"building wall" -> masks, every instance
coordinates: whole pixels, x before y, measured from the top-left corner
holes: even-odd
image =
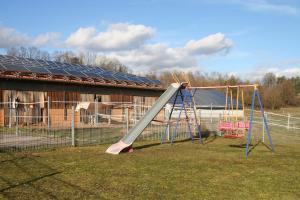
[[[91,123],[94,119],[90,118],[95,117],[95,113],[111,115],[119,115],[119,121],[125,120],[120,118],[120,116],[125,114],[125,108],[121,105],[134,103],[139,106],[129,107],[129,113],[130,119],[134,119],[138,120],[149,108],[153,104],[157,97],[144,97],[116,94],[109,95],[95,94],[84,94],[77,92],[63,92],[59,91],[55,92],[23,91],[7,90],[2,90],[0,97],[1,102],[9,102],[12,98],[13,109],[11,110],[12,114],[11,121],[12,125],[16,124],[16,116],[20,116],[18,124],[21,125],[39,124],[41,126],[48,126],[48,96],[50,99],[50,111],[51,125],[53,128],[58,127],[70,127],[71,123],[72,106],[76,107],[78,102],[91,102],[87,109],[81,109],[77,112],[75,112],[75,121],[77,125],[83,125]],[[8,126],[9,122],[9,103],[5,104],[0,104],[0,125]],[[16,99],[18,99],[20,103],[16,105]],[[97,108],[95,102],[99,102]],[[116,102],[120,102],[117,105]]]

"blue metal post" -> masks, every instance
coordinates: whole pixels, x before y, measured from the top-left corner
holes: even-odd
[[[176,125],[174,131],[173,138],[172,136],[171,144],[173,144],[173,142],[177,134],[177,130],[179,122],[183,108],[184,104],[184,100],[186,99],[183,99],[181,107],[179,114],[179,115],[176,121]]]
[[[201,133],[201,129],[200,124],[198,124],[197,116],[196,112],[195,107],[194,108],[195,103],[193,99],[193,97],[195,94],[197,90],[198,89],[194,89],[194,91],[191,97],[190,96],[191,100],[194,114],[195,120],[197,126],[198,134],[200,141],[201,144],[203,144]]]
[[[264,122],[265,128],[267,132],[270,144],[273,152],[274,152],[274,147],[272,141],[271,135],[270,134],[268,125],[267,120],[265,116],[264,111],[261,100],[259,93],[257,91],[258,102],[259,100],[260,108],[261,112],[264,119]]]
[[[164,133],[161,139],[161,144],[163,143],[166,136],[167,132],[170,127],[170,120],[175,106],[178,95],[180,88],[179,89],[176,93],[176,95],[172,106],[171,111],[169,115],[166,128]]]
[[[195,108],[193,106],[193,110],[196,124],[198,132],[199,140],[200,138],[200,143],[203,144],[201,133],[201,128],[199,124],[198,123],[196,112]]]
[[[190,125],[189,120],[185,106],[185,104],[183,101],[183,108],[185,112],[186,117],[186,121],[189,131],[192,142],[193,144],[194,140],[194,139],[192,134]],[[184,94],[184,96],[183,100],[185,101],[187,97],[188,97],[192,98],[187,94]],[[180,90],[180,92],[182,96],[182,92]]]
[[[250,117],[250,122],[248,132],[248,136],[246,148],[246,158],[248,158],[249,148],[251,137],[251,132],[253,121],[253,115],[255,102],[256,92],[257,94],[257,89],[255,88],[252,99],[252,103]]]

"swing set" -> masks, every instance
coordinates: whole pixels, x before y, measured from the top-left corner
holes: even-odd
[[[223,120],[219,122],[218,130],[223,133],[224,133],[224,138],[239,138],[244,137],[245,133],[249,128],[249,122],[245,118],[244,94],[244,92],[243,88],[246,87],[250,86],[249,85],[239,86],[240,85],[236,86],[226,86],[226,94],[225,107],[223,116]],[[239,109],[240,109],[239,104],[239,98],[241,92],[242,104],[242,112],[241,116],[238,115]],[[233,90],[234,89],[236,89],[236,94],[235,109],[234,111]],[[243,119],[244,120],[239,120],[242,115]],[[230,92],[230,102],[229,99],[229,90]],[[234,113],[235,110],[235,114]]]
[[[247,159],[250,151],[251,138],[253,123],[253,117],[256,97],[257,97],[262,117],[263,117],[264,127],[267,133],[270,145],[270,149],[274,152],[274,148],[269,130],[268,124],[264,112],[260,96],[258,89],[258,85],[240,85],[232,86],[234,85],[222,86],[196,87],[192,87],[189,82],[181,83],[181,88],[177,92],[174,98],[173,104],[167,120],[166,127],[165,131],[161,139],[161,143],[163,143],[166,137],[167,133],[170,129],[170,125],[172,124],[171,119],[173,111],[176,105],[177,99],[180,98],[180,108],[178,116],[176,122],[172,138],[171,138],[170,142],[172,145],[176,137],[179,123],[183,110],[185,115],[185,119],[191,141],[194,143],[194,137],[191,130],[190,119],[187,110],[187,106],[191,107],[190,113],[194,114],[194,118],[197,129],[199,139],[201,144],[203,144],[201,133],[200,123],[198,123],[196,108],[194,97],[197,90],[202,89],[226,89],[226,101],[224,119],[221,121],[219,123],[218,129],[226,134],[224,134],[224,138],[240,138],[245,136],[245,132],[247,132],[246,150],[245,151],[246,157]],[[242,107],[243,117],[245,112],[244,101],[244,88],[253,88],[253,93],[250,114],[250,120],[248,121],[244,119],[240,121],[237,113],[239,106],[239,96],[241,93],[242,103]],[[236,106],[235,104],[236,113],[237,114],[233,115],[234,108],[233,103],[233,89],[236,89],[237,92],[236,97]],[[229,92],[230,94],[230,105],[228,100]],[[228,114],[229,109],[231,109],[231,115]],[[179,81],[175,75],[175,80]]]

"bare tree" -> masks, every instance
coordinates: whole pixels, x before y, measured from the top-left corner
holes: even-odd
[[[20,57],[25,58],[40,59],[44,60],[48,60],[50,59],[50,55],[47,51],[43,51],[39,49],[36,47],[26,47],[20,46],[22,47],[13,47],[6,50],[6,54],[12,56]]]

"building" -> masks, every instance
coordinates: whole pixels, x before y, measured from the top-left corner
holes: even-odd
[[[231,105],[231,100],[229,97],[227,100],[227,109],[226,106],[226,95],[220,91],[211,89],[210,90],[204,89],[197,89],[196,92],[192,91],[194,95],[193,99],[195,103],[196,108],[198,117],[203,118],[209,118],[220,119],[224,117],[225,115],[229,116],[233,116],[244,117],[243,106],[239,100],[238,106],[238,109],[236,109],[237,105],[237,102],[234,98]],[[178,116],[179,112],[178,108],[180,108],[182,104],[182,99],[177,97],[175,107],[176,109],[171,117],[175,118]],[[175,96],[173,96],[170,100],[166,107],[170,110],[174,102],[175,98]],[[187,91],[186,90],[182,90],[182,91],[184,95]],[[182,116],[185,117],[184,113]]]
[[[124,105],[128,105],[130,117],[139,116],[143,113],[143,107],[137,107],[133,105],[152,105],[156,98],[160,96],[164,90],[158,80],[152,80],[144,77],[118,72],[108,71],[98,67],[88,66],[50,61],[31,59],[0,55],[0,126],[11,126],[16,123],[21,126],[36,124],[48,126],[52,128],[65,125],[70,127],[72,108],[76,110],[75,117],[76,125],[81,126],[92,123],[97,123],[102,120],[113,120],[112,118],[104,116],[123,116],[125,111]]]

